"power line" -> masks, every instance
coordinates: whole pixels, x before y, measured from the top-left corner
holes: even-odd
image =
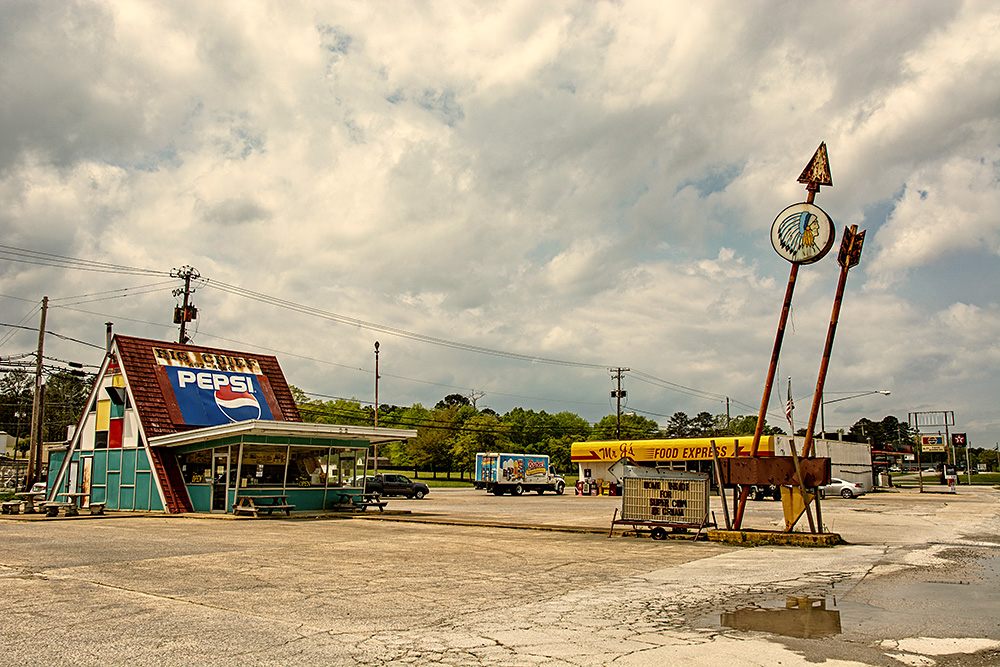
[[[605,369],[606,365],[549,358],[506,351],[459,342],[366,321],[252,291],[240,287],[206,279],[205,285],[242,297],[320,318],[369,330],[449,348],[529,362],[586,368]]]
[[[156,275],[169,276],[169,272],[159,270],[140,268],[61,255],[39,251],[29,250],[0,244],[0,258],[12,261],[37,265],[95,272],[124,274],[129,275]]]
[[[201,278],[202,284],[237,296],[327,320],[443,347],[521,361],[590,369],[610,369],[609,365],[558,359],[513,352],[455,341],[367,321],[302,304],[218,281]],[[13,261],[69,269],[130,275],[154,275],[186,278],[186,286],[191,279],[200,277],[193,270],[186,277],[174,272],[128,266],[24,249],[0,244],[0,257]],[[652,385],[697,397],[723,401],[727,396],[675,383],[640,371],[633,371],[634,378]],[[83,295],[66,299],[89,299],[60,306],[68,310],[87,311],[72,308],[71,305],[155,291],[168,282]],[[118,319],[159,326],[163,325],[137,319],[112,316]],[[99,349],[104,347],[74,339],[68,339]],[[420,382],[426,381],[395,376],[405,380]],[[517,395],[492,392],[498,395],[517,397]],[[462,389],[442,384],[438,386]]]

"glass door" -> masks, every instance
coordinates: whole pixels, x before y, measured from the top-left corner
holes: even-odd
[[[226,511],[229,471],[229,456],[227,450],[215,450],[213,455],[212,496],[211,511]]]

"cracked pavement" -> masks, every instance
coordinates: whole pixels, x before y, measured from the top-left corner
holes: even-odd
[[[470,490],[436,490],[423,501],[391,500],[389,509],[410,510],[412,515],[310,520],[240,520],[158,516],[48,521],[0,520],[0,590],[6,603],[0,626],[0,666],[58,661],[81,665],[426,665],[720,665],[977,665],[1000,664],[1000,628],[995,603],[1000,591],[1000,491],[984,488],[964,489],[958,494],[887,493],[824,502],[824,521],[850,543],[836,548],[736,547],[706,542],[605,536],[617,498],[554,496],[497,497]],[[787,596],[822,598],[840,613],[842,633],[814,640],[722,627],[719,614],[747,607],[765,609],[781,606]],[[770,528],[781,523],[779,503],[750,503],[746,527]]]

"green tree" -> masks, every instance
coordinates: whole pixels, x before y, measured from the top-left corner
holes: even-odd
[[[460,425],[459,406],[452,405],[446,408],[436,409],[430,413],[429,417],[422,425],[417,428],[418,433],[417,437],[408,441],[405,446],[412,464],[419,468],[445,471],[450,470],[453,462],[452,449],[456,432],[456,426]]]
[[[728,425],[722,430],[721,435],[734,436],[754,435],[756,429],[758,418],[756,415],[740,415],[730,420]],[[765,419],[764,427],[762,431],[762,435],[774,435],[785,434],[785,431],[779,427],[768,426]]]
[[[507,436],[506,427],[494,414],[478,413],[465,420],[460,429],[453,438],[451,449],[454,463],[458,470],[465,471],[473,470],[475,463],[475,455],[479,452],[501,452],[510,450],[510,441]]]
[[[692,437],[695,432],[695,427],[688,415],[681,411],[677,411],[669,419],[665,431],[667,436],[671,438],[685,438]]]
[[[707,411],[702,411],[696,415],[690,424],[693,433],[692,437],[709,437],[718,434],[718,426],[716,417]]]
[[[18,439],[16,446],[18,452],[26,451],[28,446],[28,435],[30,430],[33,380],[31,375],[22,369],[16,369],[7,372],[0,376],[0,429]]]
[[[635,440],[657,438],[660,434],[658,424],[654,421],[642,416],[629,413],[621,415],[620,426],[620,440]],[[594,427],[591,434],[590,440],[614,440],[617,422],[616,415],[609,415],[602,418]]]
[[[45,385],[45,393],[43,441],[59,442],[67,440],[69,428],[77,426],[87,404],[90,388],[87,382],[69,372],[59,372],[49,377]]]
[[[373,425],[373,413],[371,408],[366,406],[363,407],[359,401],[339,398],[326,401],[309,399],[305,393],[293,386],[291,390],[302,418],[303,422],[351,425]]]
[[[471,406],[472,404],[469,398],[461,394],[453,393],[455,394],[450,394],[436,404],[435,409],[439,409],[451,407],[466,406]]]

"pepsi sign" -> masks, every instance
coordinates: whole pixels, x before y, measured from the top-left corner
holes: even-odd
[[[256,375],[212,370],[199,370],[177,366],[165,366],[164,370],[168,376],[178,406],[185,424],[201,426],[220,425],[253,419],[274,420],[273,416]]]

